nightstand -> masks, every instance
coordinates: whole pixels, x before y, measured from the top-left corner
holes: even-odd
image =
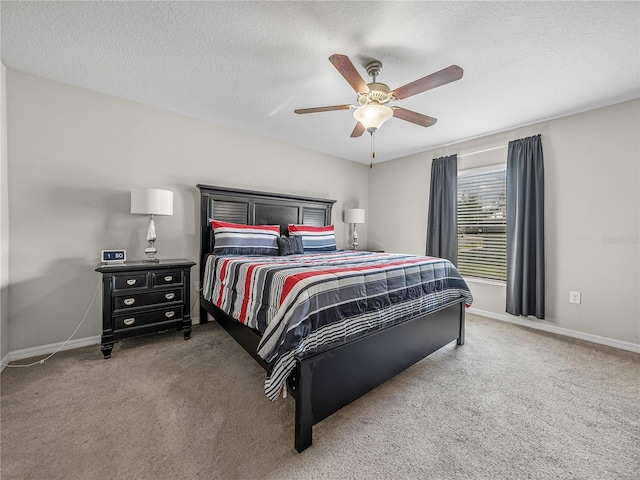
[[[190,338],[191,329],[190,306],[190,269],[196,263],[186,259],[175,259],[156,262],[130,261],[117,264],[99,264],[95,271],[102,273],[103,285],[103,329],[101,341],[101,350],[105,359],[110,358],[114,342],[125,338],[174,328],[181,329],[185,340]]]

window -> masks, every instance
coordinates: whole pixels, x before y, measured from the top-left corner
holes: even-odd
[[[483,168],[465,170],[458,172],[458,207],[457,211],[458,231],[458,270],[466,276],[506,282],[506,165]]]

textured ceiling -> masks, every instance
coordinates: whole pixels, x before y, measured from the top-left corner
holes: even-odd
[[[355,123],[349,110],[296,116],[294,108],[356,103],[355,93],[327,59],[333,53],[347,54],[368,82],[364,66],[370,58],[382,61],[383,69],[377,80],[395,88],[456,63],[464,69],[463,79],[395,103],[401,106],[439,119],[433,127],[425,128],[393,118],[380,128],[376,136],[376,161],[383,161],[494,132],[640,97],[640,2],[140,2],[1,2],[2,61],[7,67],[179,113],[366,164],[370,161],[370,137],[349,138]]]

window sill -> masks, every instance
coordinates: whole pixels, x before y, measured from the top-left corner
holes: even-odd
[[[506,282],[495,280],[486,279],[480,278],[475,277],[463,276],[463,278],[466,282],[477,283],[506,287]]]

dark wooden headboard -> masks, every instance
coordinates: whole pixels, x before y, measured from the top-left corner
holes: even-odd
[[[288,223],[318,226],[331,225],[332,209],[335,200],[322,199],[263,192],[236,189],[198,184],[201,196],[201,214],[200,218],[201,240],[201,251],[200,262],[202,275],[205,256],[212,252],[214,240],[210,220],[216,220],[249,225],[278,224],[282,234],[286,233]]]

